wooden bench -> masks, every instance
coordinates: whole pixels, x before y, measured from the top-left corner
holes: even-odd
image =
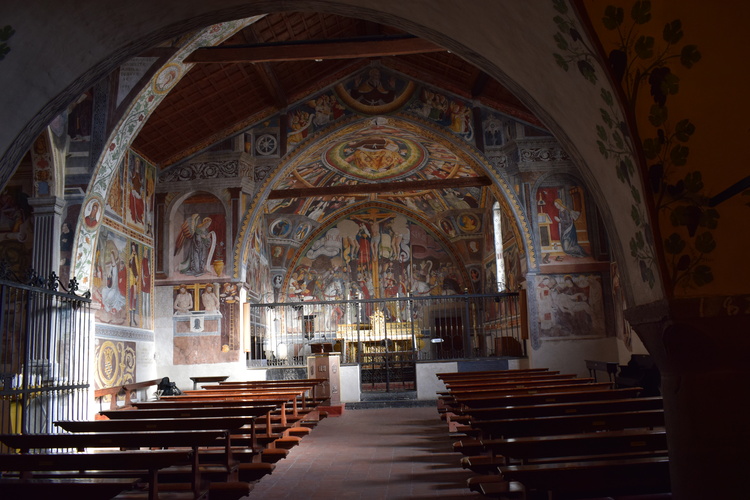
[[[442,372],[436,374],[437,378],[443,381],[463,379],[484,378],[493,377],[514,376],[526,374],[530,374],[544,372],[549,372],[549,368],[534,368],[530,369],[520,369],[498,370],[479,371],[467,372]]]
[[[565,434],[634,428],[652,428],[664,426],[664,413],[662,409],[654,410],[632,411],[577,415],[551,416],[525,418],[490,420],[483,420],[471,423],[481,430],[482,436],[496,438]]]
[[[110,409],[116,409],[118,406],[118,401],[117,399],[120,394],[124,395],[124,401],[123,406],[128,407],[132,405],[132,393],[140,389],[145,389],[152,386],[158,385],[161,379],[152,380],[127,384],[120,386],[105,388],[95,390],[94,395],[95,399],[99,401],[100,405],[106,396],[111,396],[110,403]]]
[[[634,429],[612,430],[570,434],[522,437],[503,439],[482,440],[482,445],[485,451],[490,452],[492,456],[502,455],[506,460],[518,459],[523,463],[528,463],[535,459],[542,459],[590,455],[588,456],[615,454],[642,453],[665,455],[667,448],[667,438],[665,429]]]
[[[4,498],[31,498],[68,499],[107,500],[115,497],[124,491],[136,488],[139,483],[140,478],[88,478],[84,477],[76,478],[32,478],[28,479],[0,477],[0,494]]]
[[[178,464],[193,464],[194,450],[151,450],[147,451],[126,451],[87,453],[46,453],[24,454],[0,454],[0,471],[17,471],[20,475],[16,483],[7,480],[3,487],[11,487],[22,490],[24,481],[43,485],[45,482],[31,481],[34,472],[49,472],[74,471],[79,477],[71,476],[72,481],[65,481],[69,478],[59,478],[54,482],[46,482],[47,486],[54,484],[67,484],[67,488],[77,487],[82,488],[86,485],[107,484],[114,487],[117,483],[109,482],[104,477],[102,481],[80,481],[81,477],[85,477],[85,471],[111,471],[119,476],[115,479],[127,478],[138,479],[147,471],[148,493],[149,500],[156,500],[159,496],[159,470]],[[203,492],[193,490],[190,495],[197,499],[205,496]],[[118,481],[124,490],[128,484]]]
[[[577,390],[562,392],[552,392],[548,391],[525,394],[508,394],[499,396],[467,397],[456,398],[456,403],[463,408],[482,408],[517,405],[530,405],[544,403],[549,403],[614,399],[628,397],[637,397],[640,392],[640,388],[615,389],[603,389],[592,384],[586,384],[576,387]]]
[[[517,405],[485,408],[467,408],[463,413],[471,421],[513,418],[524,418],[545,416],[602,413],[616,411],[632,411],[658,409],[663,408],[663,399],[659,396],[649,398],[628,398],[594,401],[581,401],[521,406]]]
[[[216,383],[225,381],[229,376],[194,376],[189,378],[193,381],[193,389],[197,389],[199,384],[204,383]]]
[[[542,374],[538,375],[532,375],[524,377],[516,377],[485,379],[466,381],[451,382],[445,383],[448,390],[456,390],[464,388],[487,387],[517,384],[537,382],[541,382],[551,380],[567,380],[576,379],[578,375],[572,374]]]
[[[634,495],[671,492],[669,473],[669,460],[666,456],[605,460],[593,460],[527,465],[512,465],[500,467],[500,471],[505,481],[517,481],[525,485],[527,491],[547,492],[544,498],[559,500],[585,497],[621,495]],[[481,493],[491,496],[493,488],[490,483]]]
[[[201,407],[183,408],[158,408],[146,409],[140,408],[133,410],[115,410],[99,412],[111,420],[133,419],[146,420],[159,419],[189,419],[235,417],[242,417],[243,426],[250,424],[253,447],[257,446],[257,427],[256,420],[261,417],[266,418],[270,430],[269,414],[277,407],[268,405],[258,406]]]
[[[585,360],[586,366],[589,371],[590,377],[596,378],[596,371],[602,371],[607,373],[609,378],[610,382],[614,383],[617,372],[620,365],[616,362],[610,362],[591,360]]]
[[[219,382],[217,386],[207,385],[202,387],[205,389],[222,388],[249,389],[260,388],[281,389],[288,387],[308,387],[312,398],[317,400],[317,389],[323,384],[328,382],[328,379],[318,378],[312,378],[308,379],[300,379],[269,381],[231,381]]]
[[[173,402],[192,402],[197,403],[203,401],[219,402],[222,401],[243,401],[245,405],[266,404],[272,404],[278,407],[280,412],[281,424],[287,427],[287,404],[292,404],[291,417],[297,419],[300,413],[297,401],[298,392],[283,392],[265,393],[261,394],[233,392],[221,394],[211,394],[206,392],[199,394],[185,394],[177,396],[169,396],[160,398],[162,401]],[[268,422],[270,423],[271,417],[269,413]]]
[[[191,467],[190,479],[194,492],[199,492],[198,461],[198,455],[199,447],[216,446],[223,446],[227,457],[223,464],[227,472],[232,467],[231,448],[229,430],[188,430],[184,431],[110,432],[70,434],[30,434],[20,435],[16,434],[0,435],[0,441],[12,448],[16,449],[21,453],[28,453],[32,450],[50,450],[73,449],[80,452],[93,449],[110,448],[130,449],[147,448],[191,448],[194,453],[194,461]]]

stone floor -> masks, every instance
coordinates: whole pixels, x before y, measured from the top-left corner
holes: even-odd
[[[465,480],[473,474],[460,468],[460,455],[452,451],[452,442],[445,423],[439,419],[436,407],[424,407],[345,410],[341,416],[325,418],[277,466],[274,473],[258,482],[248,499],[381,499],[385,500],[441,498],[448,499],[483,498],[465,488]]]

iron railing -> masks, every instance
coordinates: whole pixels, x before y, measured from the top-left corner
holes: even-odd
[[[88,392],[90,377],[90,299],[76,294],[77,284],[73,280],[66,290],[58,291],[59,279],[53,274],[47,279],[41,279],[31,271],[22,284],[6,267],[0,263],[0,433],[20,434],[31,433],[56,433],[55,420],[88,418]]]
[[[335,301],[312,301],[285,303],[252,304],[250,308],[248,365],[252,367],[269,366],[304,366],[306,356],[312,353],[329,351],[341,353],[341,364],[366,363],[375,355],[382,357],[385,352],[391,360],[409,359],[414,361],[499,356],[525,357],[525,324],[518,292],[482,295],[459,295]]]

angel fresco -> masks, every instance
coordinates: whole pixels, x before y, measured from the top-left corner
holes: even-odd
[[[184,258],[178,266],[178,271],[187,275],[200,276],[206,272],[206,268],[210,265],[216,246],[216,232],[209,229],[213,220],[209,217],[202,217],[195,213],[183,222],[175,247],[175,256],[182,250]]]

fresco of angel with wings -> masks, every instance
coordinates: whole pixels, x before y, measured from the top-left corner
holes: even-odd
[[[177,267],[177,271],[183,274],[197,276],[204,274],[210,266],[216,246],[217,239],[215,231],[209,229],[213,220],[209,217],[202,217],[198,214],[194,213],[184,221],[178,234],[175,249],[175,257],[182,251],[182,258]]]

